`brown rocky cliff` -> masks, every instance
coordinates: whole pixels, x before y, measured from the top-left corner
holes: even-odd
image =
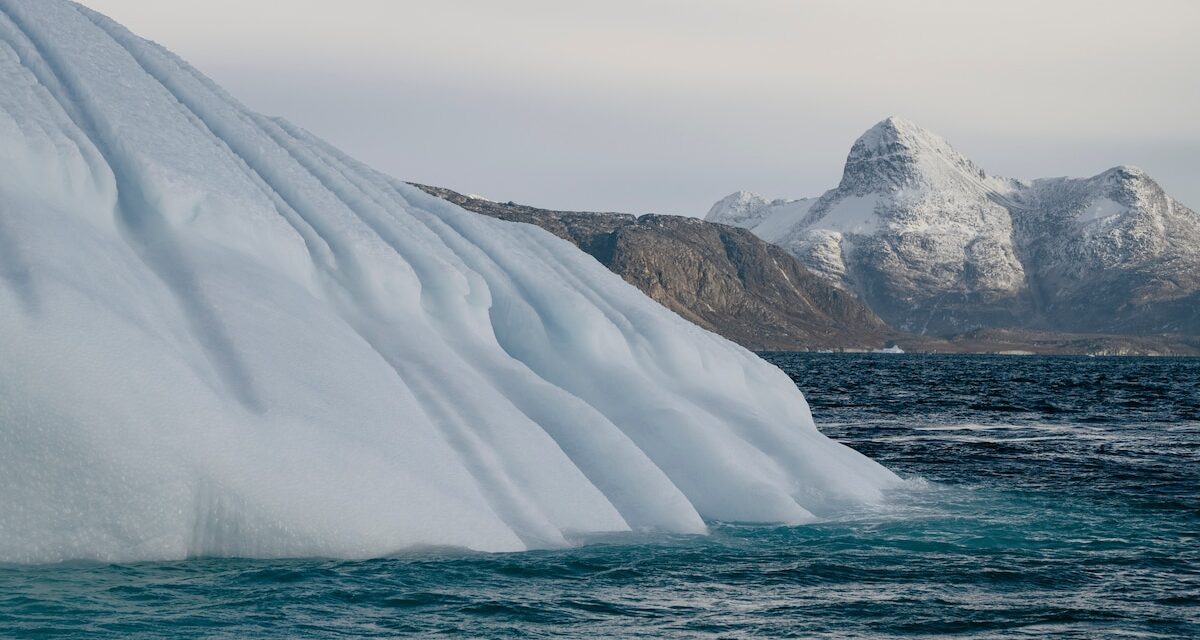
[[[891,333],[877,316],[852,295],[825,282],[783,249],[766,243],[747,230],[680,216],[563,212],[473,198],[442,188],[416,185],[431,194],[478,213],[510,221],[534,224],[570,241],[655,300],[698,325],[754,350],[784,350],[868,348],[881,347]]]

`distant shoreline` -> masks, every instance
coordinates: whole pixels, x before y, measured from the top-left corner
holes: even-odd
[[[1094,353],[1039,352],[991,351],[906,351],[902,353],[891,353],[878,350],[846,349],[842,350],[814,349],[782,350],[771,349],[767,350],[751,350],[757,354],[801,354],[824,355],[864,355],[885,357],[908,356],[988,356],[1021,358],[1025,357],[1082,358],[1200,358],[1200,354],[1194,353]]]

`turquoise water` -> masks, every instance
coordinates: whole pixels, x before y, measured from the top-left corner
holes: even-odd
[[[0,567],[0,637],[391,637],[409,635],[520,637],[1200,637],[1200,360],[1158,359],[766,354],[804,389],[825,432],[871,455],[912,480],[884,506],[815,525],[789,528],[713,523],[711,536],[618,535],[587,539],[574,549],[491,555],[432,549],[371,561],[206,559],[116,566],[75,564],[40,567]]]

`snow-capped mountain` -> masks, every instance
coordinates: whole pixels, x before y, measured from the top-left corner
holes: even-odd
[[[1014,195],[1008,204],[1013,213],[1017,246],[1028,271],[1031,295],[1035,308],[1067,329],[1096,328],[1118,332],[1143,333],[1175,332],[1195,335],[1200,333],[1200,215],[1168,196],[1163,189],[1140,169],[1123,165],[1087,179],[1056,178],[1037,180]]]
[[[738,192],[718,202],[707,215],[707,220],[745,227],[792,252],[808,266],[840,286],[857,292],[877,313],[899,329],[943,334],[988,326],[1115,332],[1200,332],[1196,299],[1200,283],[1200,217],[1168,196],[1140,170],[1121,166],[1089,179],[1062,178],[1025,182],[992,176],[952,148],[945,140],[903,119],[891,117],[872,127],[851,146],[840,185],[815,199],[770,201],[753,193]]]
[[[450,545],[498,551],[565,544],[567,533],[641,529],[702,533],[705,520],[803,522],[845,503],[877,500],[898,478],[867,458],[820,435],[795,384],[777,368],[661,307],[569,243],[541,229],[479,216],[368,168],[294,125],[251,112],[173,54],[90,10],[63,0],[0,0],[0,538],[0,562],[161,559],[203,555],[274,556],[372,556],[415,545]]]

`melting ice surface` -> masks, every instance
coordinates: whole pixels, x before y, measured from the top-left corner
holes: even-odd
[[[375,172],[287,122],[253,114],[173,54],[87,9],[60,0],[0,0],[0,508],[0,562],[166,559],[201,555],[366,557],[424,544],[499,551],[561,545],[570,533],[640,530],[703,532],[704,519],[803,523],[847,504],[878,500],[895,475],[816,431],[806,402],[786,375],[748,352],[675,316],[566,243],[539,229],[476,216]]]

